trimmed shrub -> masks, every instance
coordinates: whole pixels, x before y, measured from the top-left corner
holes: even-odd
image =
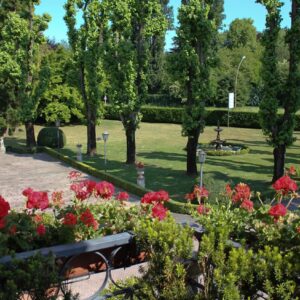
[[[62,148],[65,146],[66,142],[66,137],[63,131],[62,130],[55,127],[48,127],[44,128],[39,132],[37,140],[38,146],[44,146],[52,148]]]

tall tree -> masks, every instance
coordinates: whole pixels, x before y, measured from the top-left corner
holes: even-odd
[[[79,86],[85,107],[85,114],[87,122],[87,154],[93,156],[96,152],[96,127],[97,119],[101,116],[103,108],[100,101],[104,93],[104,88],[100,84],[104,82],[105,74],[103,67],[103,56],[104,42],[106,38],[106,33],[108,25],[107,8],[107,1],[93,0],[67,0],[65,6],[66,12],[65,19],[68,29],[68,36],[70,45],[73,51],[73,57],[78,70],[79,80]],[[76,25],[76,18],[79,11],[82,13],[83,23],[79,28]]]
[[[221,25],[223,17],[223,0],[182,0],[182,4],[179,10],[178,16],[179,26],[177,29],[177,37],[176,41],[177,47],[177,70],[176,74],[178,79],[185,90],[187,99],[185,109],[182,133],[188,138],[187,145],[187,160],[186,171],[188,175],[197,175],[197,166],[196,153],[199,137],[204,127],[204,116],[205,102],[212,97],[209,81],[210,71],[215,62],[218,31]]]
[[[42,93],[47,83],[48,70],[46,64],[42,62],[42,57],[39,50],[41,45],[45,40],[42,32],[47,29],[48,23],[50,20],[50,16],[46,14],[39,16],[35,15],[34,10],[34,6],[39,4],[39,0],[26,0],[21,3],[26,6],[28,14],[23,12],[25,11],[8,13],[7,17],[4,18],[4,25],[1,33],[0,60],[4,60],[4,64],[1,69],[5,71],[3,78],[5,84],[9,83],[13,92],[11,94],[15,103],[20,109],[20,114],[25,124],[26,130],[26,143],[28,147],[32,147],[36,145],[33,122],[36,116],[37,107]],[[13,102],[9,100],[9,105]]]
[[[114,0],[110,2],[111,38],[108,46],[107,67],[109,69],[111,86],[110,98],[119,114],[125,130],[127,146],[126,164],[131,164],[135,162],[136,152],[136,147],[135,134],[141,119],[140,108],[147,94],[147,88],[148,70],[150,55],[150,41],[156,36],[160,36],[166,31],[167,25],[167,21],[163,12],[161,4],[159,0]]]
[[[300,106],[300,93],[299,89],[300,83],[300,0],[292,0],[291,24],[291,28],[288,33],[287,38],[289,45],[290,56],[289,63],[289,75],[285,86],[280,85],[278,73],[277,56],[276,45],[277,47],[281,21],[280,10],[282,4],[280,1],[262,0],[258,0],[258,2],[264,5],[268,12],[266,23],[266,31],[264,32],[263,41],[265,47],[265,51],[263,59],[263,74],[264,88],[263,101],[261,102],[260,109],[261,122],[264,134],[268,137],[268,141],[273,147],[274,164],[273,177],[272,181],[274,182],[284,174],[284,169],[286,148],[291,145],[294,141],[293,133],[295,125],[295,114]],[[284,115],[278,115],[278,110],[280,101],[279,92],[281,88],[285,88],[287,96],[283,101]]]

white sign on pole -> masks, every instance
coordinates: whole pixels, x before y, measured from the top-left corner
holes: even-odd
[[[229,99],[228,104],[228,108],[230,109],[234,108],[234,93],[229,93],[229,97],[228,101]]]

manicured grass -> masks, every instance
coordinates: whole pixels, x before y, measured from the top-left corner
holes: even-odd
[[[144,162],[145,166],[146,187],[153,190],[166,189],[174,199],[183,200],[186,193],[190,192],[197,179],[185,175],[186,161],[186,153],[184,149],[187,139],[181,136],[181,126],[172,124],[158,124],[142,123],[136,134],[137,150],[137,160]],[[261,130],[237,128],[223,128],[221,138],[233,143],[243,143],[251,149],[249,154],[233,156],[213,157],[207,157],[204,167],[204,183],[212,193],[212,199],[223,189],[226,183],[234,183],[244,182],[249,184],[254,191],[260,191],[264,193],[270,191],[270,183],[272,176],[273,157],[271,148],[266,142]],[[106,130],[110,133],[107,145],[107,172],[132,182],[136,182],[136,171],[134,166],[129,166],[124,163],[126,159],[126,143],[124,131],[122,125],[119,121],[104,120],[97,130],[98,137]],[[86,128],[82,126],[67,126],[62,128],[67,138],[67,147],[59,151],[76,159],[76,144],[83,143],[83,152],[86,152]],[[287,150],[286,161],[287,165],[292,164],[300,166],[300,132],[296,132],[297,142]],[[104,170],[104,148],[103,141],[98,141],[98,154],[91,158],[83,156],[85,162],[100,169]],[[206,127],[205,132],[201,134],[199,142],[207,143],[217,137],[213,127]],[[18,142],[21,146],[24,141],[24,132],[18,132],[15,138],[7,138],[6,144]],[[41,127],[36,126],[36,134]]]

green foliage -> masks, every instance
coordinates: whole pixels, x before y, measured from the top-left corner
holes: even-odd
[[[192,233],[190,228],[179,226],[171,216],[163,221],[156,219],[152,220],[142,219],[136,225],[134,231],[137,236],[137,242],[141,250],[146,252],[150,260],[146,269],[143,270],[143,276],[138,283],[144,289],[149,293],[145,299],[178,299],[176,300],[190,299],[191,295],[185,283],[186,271],[181,259],[186,259],[191,257],[192,245]]]
[[[0,136],[3,136],[6,131],[7,127],[7,123],[5,119],[5,117],[4,119],[1,115],[0,117]]]
[[[23,297],[29,297],[33,300],[37,300],[56,299],[55,294],[59,285],[60,279],[58,274],[58,268],[55,263],[55,259],[53,256],[45,257],[38,254],[24,261],[14,260],[9,266],[0,264],[0,298],[3,299],[12,300],[19,299]]]
[[[38,109],[38,114],[46,119],[47,122],[55,122],[57,118],[62,120],[65,122],[69,122],[71,117],[75,117],[78,120],[83,120],[84,106],[81,96],[77,87],[76,86],[78,82],[76,71],[76,69],[72,60],[72,54],[70,50],[63,45],[51,44],[51,41],[48,41],[48,44],[43,46],[43,50],[47,58],[50,71],[50,76],[47,88],[41,96],[41,100]]]
[[[37,140],[38,146],[44,146],[52,148],[63,148],[66,144],[66,137],[64,133],[61,129],[53,127],[47,127],[45,128],[44,128],[39,132]]]

